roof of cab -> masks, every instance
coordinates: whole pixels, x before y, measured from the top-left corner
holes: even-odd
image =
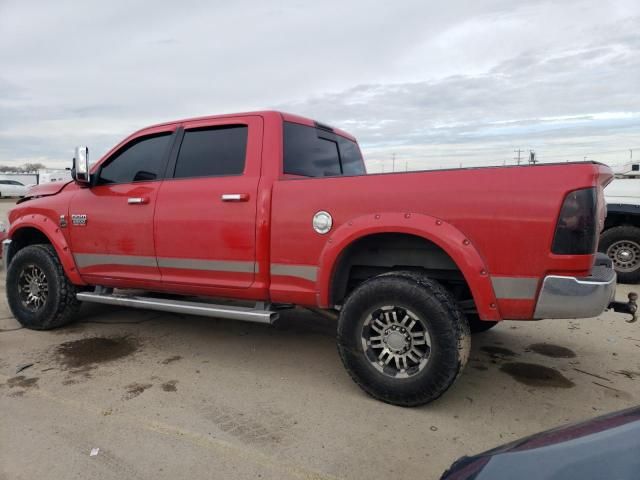
[[[164,122],[148,126],[135,132],[135,134],[148,130],[160,127],[174,125],[188,122],[204,120],[243,116],[261,116],[263,117],[276,116],[280,117],[283,121],[291,122],[311,126],[316,126],[320,123],[312,119],[294,114],[290,113],[272,110],[266,110],[264,111],[257,111],[225,114],[202,116]],[[328,127],[335,133],[356,142],[355,137],[343,130],[333,127]],[[320,125],[327,127],[326,123]]]

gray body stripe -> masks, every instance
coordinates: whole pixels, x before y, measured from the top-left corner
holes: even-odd
[[[530,300],[534,299],[539,281],[539,278],[523,277],[503,277],[493,276],[491,279],[496,298],[501,299],[523,299]]]
[[[258,265],[254,262],[234,261],[205,260],[201,259],[162,258],[161,256],[158,260],[159,266],[163,268],[178,268],[196,270],[233,272],[248,273],[257,273],[258,269]]]
[[[300,265],[284,264],[272,263],[270,269],[271,275],[279,275],[296,277],[301,278],[315,282],[317,278],[318,267],[307,265]]]
[[[104,254],[90,254],[80,253],[74,255],[75,262],[79,268],[83,268],[98,265],[103,265],[107,264],[148,267],[158,267],[157,262],[155,257],[143,256],[118,255]]]
[[[252,273],[257,270],[257,265],[253,262],[208,260],[200,259],[160,258],[142,256],[101,254],[75,254],[74,257],[79,268],[106,264],[148,267],[181,268],[193,270],[220,271]]]
[[[257,262],[227,261],[196,259],[168,258],[161,257],[157,259],[154,257],[126,255],[96,254],[88,254],[81,253],[73,255],[79,269],[99,265],[121,265],[146,267],[179,268],[193,270],[250,273],[257,273],[259,268]],[[318,267],[309,265],[298,265],[273,263],[270,267],[271,274],[296,277],[315,282],[317,278]]]

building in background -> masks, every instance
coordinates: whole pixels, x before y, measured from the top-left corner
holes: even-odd
[[[16,181],[26,186],[34,185],[38,184],[38,177],[39,177],[38,173],[0,173],[0,180],[9,180]]]
[[[614,172],[617,178],[640,178],[640,161],[638,162],[630,162],[618,168],[614,169]]]
[[[71,180],[71,171],[67,169],[54,169],[44,168],[46,169],[41,169],[36,172],[23,173],[9,172],[0,173],[0,180],[11,180],[19,182],[26,186],[59,181],[67,181]]]
[[[71,171],[68,169],[46,169],[42,169],[38,171],[38,184],[47,183],[61,181],[71,181]]]

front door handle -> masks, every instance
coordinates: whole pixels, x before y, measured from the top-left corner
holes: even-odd
[[[133,205],[147,204],[150,200],[146,197],[129,197],[127,201],[128,204]]]
[[[220,199],[224,202],[245,202],[249,200],[249,194],[243,193],[235,193],[231,194],[222,194]]]

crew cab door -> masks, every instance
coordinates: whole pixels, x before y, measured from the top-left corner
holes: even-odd
[[[263,122],[260,116],[239,116],[188,122],[183,124],[178,136],[176,148],[169,163],[167,176],[158,193],[154,222],[156,254],[164,286],[187,287],[201,293],[215,293],[221,288],[248,288],[254,280],[256,265],[255,250],[257,190],[260,174]]]
[[[158,191],[163,179],[174,137],[174,129],[165,128],[131,138],[106,159],[92,175],[96,176],[91,187],[80,189],[71,199],[67,221],[75,261],[80,273],[87,281],[106,286],[115,281],[121,286],[152,287],[160,282],[160,273],[156,262],[153,231],[153,215]]]

